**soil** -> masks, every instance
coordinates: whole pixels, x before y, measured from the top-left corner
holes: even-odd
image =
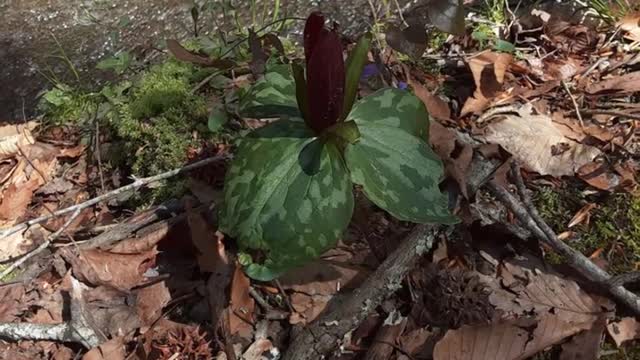
[[[189,35],[193,26],[190,11],[193,0],[120,0],[115,2],[103,0],[9,0],[0,3],[0,13],[3,19],[0,23],[0,114],[1,121],[22,121],[31,117],[36,113],[36,106],[39,92],[52,86],[52,73],[61,81],[78,85],[74,71],[78,74],[82,86],[89,88],[108,78],[109,73],[95,69],[95,64],[101,59],[123,49],[137,53],[159,46],[165,38],[183,38]],[[348,1],[334,0],[282,0],[280,13],[287,16],[305,17],[311,10],[320,9],[339,22],[346,33],[355,33],[366,28],[371,21],[371,10],[367,0]],[[200,23],[209,27],[208,32],[217,30],[222,14],[202,14]],[[233,1],[241,18],[249,18],[251,0]],[[257,9],[262,10],[265,1],[269,7],[275,0],[257,0]],[[290,30],[292,36],[299,36],[300,26]],[[410,2],[405,0],[399,2],[402,7]],[[60,57],[69,58],[70,64]]]

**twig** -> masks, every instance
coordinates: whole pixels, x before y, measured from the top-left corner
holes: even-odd
[[[630,308],[636,315],[640,315],[640,299],[637,295],[614,282],[610,275],[596,265],[589,259],[560,240],[551,229],[541,218],[535,209],[530,199],[525,192],[524,183],[516,166],[515,178],[517,187],[524,206],[508,191],[494,181],[489,182],[487,186],[492,193],[503,203],[507,206],[523,225],[542,241],[564,257],[567,261],[569,265],[587,279],[601,286],[616,300]]]
[[[96,197],[85,202],[56,211],[51,214],[42,216],[19,224],[7,229],[0,231],[0,241],[11,235],[19,231],[24,230],[33,225],[44,222],[54,217],[60,216],[78,210],[82,210],[104,201],[114,198],[123,193],[135,190],[149,184],[173,177],[205,166],[223,160],[230,158],[230,155],[221,155],[209,158],[175,169],[156,175],[144,178],[136,178],[134,182]]]
[[[54,324],[20,323],[0,323],[0,337],[11,341],[34,340],[43,340],[64,342],[83,343],[84,339],[77,332],[77,328],[70,323]],[[86,330],[81,328],[80,330]]]
[[[72,278],[71,283],[72,285],[70,307],[71,320],[61,324],[14,323],[0,323],[0,338],[8,339],[12,341],[33,340],[42,340],[79,343],[88,349],[98,346],[101,342],[106,340],[106,336],[97,332],[89,323],[91,315],[84,307],[82,297],[80,285],[78,281]]]
[[[67,229],[74,220],[78,217],[82,210],[82,208],[77,208],[73,214],[69,218],[61,227],[46,240],[35,249],[29,253],[25,255],[19,259],[0,273],[0,280],[4,279],[8,275],[30,259],[38,254],[43,251]]]
[[[100,141],[100,124],[98,118],[97,120],[97,115],[98,109],[96,109],[96,116],[94,117],[95,125],[95,146],[96,156],[98,164],[98,169],[101,185],[102,193],[105,193],[105,183],[101,156]]]
[[[561,80],[561,83],[569,96],[572,102],[575,109],[576,115],[577,116],[581,126],[581,128],[584,128],[584,123],[580,110],[579,106],[575,98],[571,92],[567,84],[564,80]]]
[[[361,286],[351,294],[340,300],[333,301],[332,308],[302,330],[294,339],[284,356],[283,360],[304,360],[319,359],[328,354],[339,346],[344,335],[355,327],[388,296],[400,288],[402,280],[413,267],[420,257],[430,249],[439,232],[438,228],[430,225],[417,225],[410,234]]]
[[[623,117],[636,120],[640,120],[640,115],[634,114],[630,114],[622,111],[610,110],[592,109],[594,110],[582,110],[582,113],[588,115],[598,115],[596,114],[604,115],[608,115],[612,116]]]

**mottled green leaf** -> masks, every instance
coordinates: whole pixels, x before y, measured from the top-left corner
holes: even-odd
[[[443,166],[440,160],[425,141],[402,130],[371,121],[368,125],[359,125],[361,137],[357,143],[347,145],[345,156],[353,183],[362,185],[366,196],[373,202],[400,220],[421,223],[456,223],[457,219],[450,214],[446,195],[441,193],[438,186],[443,176]]]
[[[263,78],[257,81],[243,98],[239,105],[239,111],[242,116],[257,118],[272,118],[282,116],[299,117],[301,116],[297,106],[295,82],[289,65],[276,65],[268,68]]]
[[[428,130],[428,120],[426,110],[423,103],[416,97],[406,91],[393,88],[385,88],[374,93],[362,99],[355,104],[351,112],[347,117],[346,121],[354,120],[358,126],[372,124],[382,125],[403,130],[410,134],[426,139]]]
[[[334,245],[350,221],[353,209],[352,185],[340,153],[335,145],[313,135],[301,121],[280,120],[257,130],[242,139],[226,178],[224,194],[224,204],[220,216],[220,229],[238,240],[241,250],[264,250],[266,261],[246,267],[248,275],[264,280],[268,277],[274,277],[288,269],[318,256]]]
[[[510,42],[504,40],[498,39],[495,44],[494,46],[494,50],[501,52],[509,53],[513,53],[517,50],[514,44]]]

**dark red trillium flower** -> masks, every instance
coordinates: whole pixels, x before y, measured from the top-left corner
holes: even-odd
[[[313,12],[307,19],[304,31],[304,46],[307,76],[306,78],[308,106],[310,120],[306,119],[307,123],[317,134],[337,123],[342,112],[344,98],[345,80],[345,68],[340,37],[335,30],[328,30],[324,25],[325,19],[321,12]]]

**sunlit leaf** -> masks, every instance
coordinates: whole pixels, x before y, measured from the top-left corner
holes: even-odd
[[[412,94],[398,90],[388,89],[376,93],[361,100],[347,119],[357,122],[360,135],[358,141],[346,147],[345,158],[353,182],[362,186],[367,197],[378,206],[386,210],[398,219],[420,223],[432,222],[439,223],[454,223],[458,220],[449,213],[447,196],[439,191],[439,184],[443,177],[443,166],[441,161],[425,141],[428,118],[423,104]]]
[[[282,116],[299,117],[301,116],[296,99],[296,88],[294,79],[289,65],[276,65],[267,69],[265,76],[256,82],[242,99],[239,105],[239,111],[242,116],[257,118],[272,118]]]
[[[262,280],[269,280],[286,270],[318,256],[334,245],[350,221],[353,210],[352,185],[338,149],[334,144],[315,138],[302,122],[281,120],[256,130],[242,140],[226,178],[224,194],[224,206],[220,215],[220,229],[235,238],[244,252],[249,249],[262,250],[267,258],[246,268],[249,275]]]

